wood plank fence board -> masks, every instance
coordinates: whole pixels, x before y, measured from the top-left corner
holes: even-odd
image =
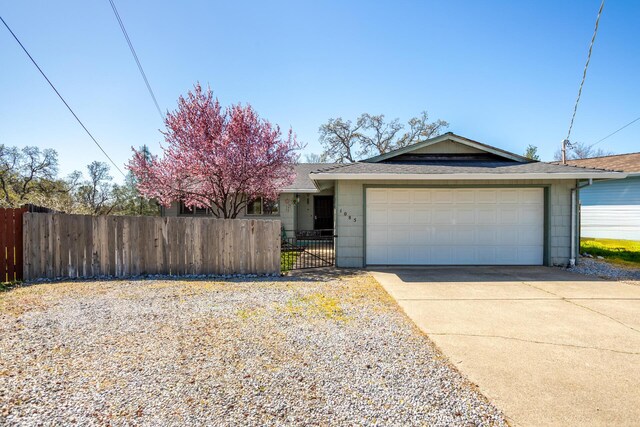
[[[20,220],[20,248],[25,279],[69,277],[89,277],[106,276],[123,277],[145,274],[219,274],[278,273],[280,269],[280,220],[229,220],[203,218],[108,217],[26,212]],[[5,235],[7,214],[0,209],[0,218],[3,222],[0,244],[8,255],[8,240]],[[0,257],[0,269],[6,276],[8,272],[7,261],[8,256]],[[17,228],[13,216],[14,223],[10,228]]]

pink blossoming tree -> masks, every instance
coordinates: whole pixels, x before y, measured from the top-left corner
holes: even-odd
[[[163,133],[167,145],[163,147],[163,157],[153,156],[133,149],[134,155],[128,165],[138,182],[138,189],[146,198],[154,198],[167,207],[174,201],[182,200],[188,207],[208,208],[218,218],[235,218],[250,200],[260,197],[270,200],[276,200],[280,189],[292,183],[295,177],[294,166],[298,157],[296,153],[300,146],[291,130],[283,138],[280,128],[259,117],[251,106],[236,105],[223,109],[210,90],[204,91],[198,83],[186,97],[179,97],[177,110],[168,114],[165,120],[166,129]]]

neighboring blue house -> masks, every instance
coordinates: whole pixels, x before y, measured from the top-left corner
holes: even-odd
[[[581,237],[621,239],[640,241],[640,153],[632,153],[568,161],[567,163],[574,166],[620,171],[628,173],[628,177],[623,179],[609,180],[595,182],[590,186],[580,189],[579,193],[581,208]]]

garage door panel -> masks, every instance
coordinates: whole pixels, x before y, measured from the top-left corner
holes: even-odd
[[[390,226],[387,233],[387,241],[389,245],[406,245],[409,240],[410,240],[411,236],[411,229],[408,227]]]
[[[432,218],[432,213],[431,209],[427,207],[417,206],[412,209],[411,214],[411,224],[416,225],[426,225],[431,224]]]
[[[387,195],[379,193],[372,198],[367,192],[366,220],[367,246],[366,250],[367,264],[430,265],[488,265],[513,264],[538,265],[543,263],[543,245],[544,211],[543,190],[539,188],[515,189],[366,189],[387,191]]]
[[[518,264],[519,256],[518,251],[519,253],[519,246],[495,246],[495,256],[499,259],[505,264]]]
[[[410,251],[409,264],[428,264],[431,262],[430,249],[429,247],[422,245],[417,246],[410,246]],[[401,264],[406,264],[406,261]]]
[[[388,248],[385,246],[371,245],[367,245],[367,257],[368,263],[373,264],[388,264]]]
[[[507,205],[501,207],[498,211],[498,215],[499,223],[503,225],[513,225],[519,223],[519,210],[517,205]]]
[[[513,189],[502,189],[498,191],[498,203],[504,203],[517,204],[519,201],[519,190]]]
[[[429,244],[437,246],[440,245],[447,245],[452,243],[453,237],[453,227],[447,226],[437,226],[439,227],[434,227],[432,235],[433,237],[431,242],[425,242],[425,244]]]
[[[477,209],[477,217],[476,215],[478,225],[489,225],[496,224],[498,220],[498,212],[495,207],[491,207],[479,206]]]
[[[477,255],[477,264],[495,264],[497,257],[497,246],[486,246],[484,247],[478,248]]]
[[[400,205],[402,206],[395,206],[388,210],[388,225],[409,225],[411,222],[411,205],[405,205],[407,206]]]
[[[431,192],[430,190],[422,189],[417,189],[412,192],[412,202],[418,204],[430,204],[431,202]]]
[[[395,246],[390,244],[388,247],[388,264],[400,265],[405,264],[407,259],[410,259],[410,247],[406,245],[399,245]]]
[[[437,225],[450,225],[452,222],[452,211],[451,207],[435,207],[433,210],[432,220],[432,224]]]
[[[448,204],[453,202],[453,193],[449,190],[431,190],[432,192],[432,202],[435,203],[446,203]]]
[[[498,231],[498,240],[497,244],[506,246],[512,244],[517,244],[518,240],[519,232],[519,226],[502,226]]]
[[[450,246],[441,245],[443,246],[431,247],[430,250],[430,259],[432,264],[439,265],[444,265],[451,264],[452,259],[454,259],[453,252],[454,247]]]
[[[433,230],[431,228],[423,227],[417,227],[411,231],[410,236],[408,243],[413,246],[426,246],[432,239]]]
[[[539,220],[543,214],[543,209],[536,207],[521,207],[519,213],[519,223],[523,225],[539,225]]]
[[[459,190],[453,193],[455,203],[470,204],[475,204],[476,197],[475,197],[477,192],[474,190]]]
[[[540,234],[538,227],[534,226],[521,226],[518,231],[518,239],[517,241],[519,245],[531,246],[542,245],[544,240],[544,236]]]
[[[539,244],[534,246],[520,246],[518,249],[518,264],[528,264],[530,260],[534,260],[534,264],[538,264],[539,265],[543,263],[543,254],[540,250]]]
[[[475,246],[457,246],[452,249],[455,250],[455,263],[466,264],[476,264],[477,251]]]
[[[397,189],[390,192],[388,198],[390,202],[395,204],[398,203],[410,203],[411,201],[411,190],[405,190]]]
[[[497,192],[493,189],[488,189],[486,190],[477,190],[476,197],[476,202],[479,204],[495,204],[497,201]]]
[[[367,243],[373,245],[383,245],[387,243],[387,230],[385,227],[384,229],[377,227],[367,227]]]
[[[452,229],[452,242],[453,244],[462,246],[477,243],[476,235],[477,227],[473,226],[458,226]]]
[[[498,237],[499,229],[492,227],[481,227],[476,230],[477,241],[478,244],[483,245],[494,245],[498,244]]]
[[[384,203],[388,203],[388,193],[389,193],[387,189],[367,189],[366,198],[367,196],[367,204]]]
[[[476,224],[476,209],[472,208],[455,208],[454,212],[455,224],[457,225],[472,224]]]
[[[367,224],[372,225],[388,225],[388,211],[386,206],[382,207],[370,207],[367,212]]]
[[[519,203],[524,204],[532,204],[536,205],[540,203],[540,199],[539,197],[540,193],[540,189],[524,189],[519,192]]]

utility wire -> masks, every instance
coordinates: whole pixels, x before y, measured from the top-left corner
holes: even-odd
[[[0,15],[0,19],[5,26],[29,58],[51,87],[67,108],[78,122],[93,141],[116,169],[124,176],[127,177],[120,168],[107,153],[79,118],[60,93],[46,75],[12,30]]]
[[[592,50],[597,34],[600,17],[604,6],[605,0],[602,0],[597,16],[595,24],[594,32],[589,47],[588,54],[583,73],[582,80],[580,84],[578,93],[573,112],[566,140],[569,141],[576,114],[587,72],[590,61]]]
[[[122,20],[118,12],[113,0],[109,0],[113,11],[128,45],[139,70],[142,76],[147,88],[150,95],[163,122],[165,121],[165,117],[158,103],[155,95],[148,80],[143,68],[127,32]]]
[[[621,127],[613,132],[604,137],[593,144],[592,144],[588,147],[590,148],[596,145],[610,137],[614,135],[622,130],[638,121],[640,121],[640,117],[639,117]]]

